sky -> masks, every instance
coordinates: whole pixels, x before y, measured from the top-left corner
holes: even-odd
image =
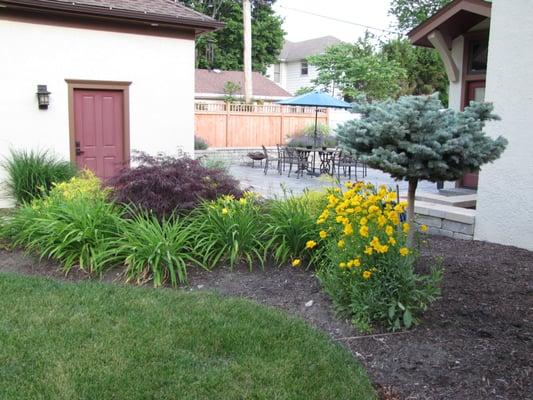
[[[284,18],[284,29],[286,33],[286,39],[293,41],[299,41],[324,36],[331,35],[348,42],[353,42],[363,35],[365,31],[363,27],[328,19],[304,13],[296,10],[302,10],[307,12],[383,29],[393,29],[392,25],[394,21],[388,14],[390,0],[278,0],[274,6],[275,11]],[[385,33],[377,30],[369,30],[373,33],[380,35]]]

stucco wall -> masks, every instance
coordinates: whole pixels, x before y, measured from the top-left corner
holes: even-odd
[[[502,134],[509,140],[508,148],[499,160],[482,168],[479,181],[475,236],[476,239],[517,246],[533,250],[533,82],[533,50],[529,44],[533,41],[533,9],[531,0],[513,0],[512,8],[507,0],[493,0],[487,77],[486,100],[495,103],[495,111],[503,120],[489,124],[487,131],[492,137]]]
[[[174,154],[179,146],[189,152],[193,152],[194,112],[194,40],[190,38],[175,38],[27,23],[2,19],[0,13],[0,37],[2,41],[0,48],[0,85],[2,92],[0,99],[0,157],[5,156],[10,148],[27,148],[50,149],[65,159],[69,159],[68,93],[66,79],[117,81],[131,81],[130,94],[130,131],[131,149],[143,150],[152,153],[160,151]],[[38,84],[46,84],[51,92],[51,103],[48,110],[39,110],[35,93]],[[4,196],[0,195],[0,208],[9,205]],[[0,170],[0,182],[4,182],[4,172]]]

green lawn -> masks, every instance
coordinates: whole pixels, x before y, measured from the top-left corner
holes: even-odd
[[[92,399],[215,399],[219,400],[246,399],[376,399],[375,394],[364,371],[351,354],[329,340],[327,336],[312,329],[303,322],[278,311],[243,300],[224,298],[211,294],[88,283],[73,284],[0,273],[0,399]]]

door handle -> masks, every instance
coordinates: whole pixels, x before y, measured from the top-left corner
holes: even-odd
[[[75,154],[78,156],[84,154],[84,151],[81,150],[81,145],[79,141],[76,141],[75,144]]]

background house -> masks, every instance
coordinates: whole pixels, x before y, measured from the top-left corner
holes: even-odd
[[[0,97],[0,108],[3,112],[0,121],[0,157],[5,157],[11,148],[26,148],[48,149],[82,167],[90,168],[103,178],[108,178],[129,162],[131,148],[152,153],[163,150],[171,154],[179,148],[193,152],[194,112],[194,76],[195,36],[223,25],[174,1],[160,0],[45,0],[0,0],[0,36],[4,39],[0,48],[1,69],[0,84],[5,94]],[[38,84],[45,91],[51,92],[48,106],[38,104]],[[0,207],[8,205],[4,196],[0,196]],[[0,170],[0,183],[5,179],[4,172]]]
[[[414,45],[436,48],[445,64],[450,83],[450,107],[459,110],[473,100],[494,102],[496,112],[503,120],[487,125],[487,133],[494,136],[503,135],[509,140],[508,147],[499,160],[483,167],[479,174],[468,174],[459,185],[477,189],[478,195],[474,236],[476,239],[517,246],[533,250],[533,207],[530,202],[533,197],[533,158],[531,149],[533,118],[533,49],[526,44],[533,41],[533,9],[531,0],[495,0],[491,2],[480,0],[455,0],[408,34]]]
[[[195,74],[195,97],[198,102],[224,101],[230,93],[227,90],[229,81],[236,91],[230,95],[238,100],[244,100],[244,71],[228,71],[214,70],[196,69]],[[274,102],[287,98],[291,96],[288,92],[264,76],[257,72],[253,72],[252,76],[253,88],[253,101]]]
[[[268,68],[267,73],[268,77],[290,93],[294,94],[301,88],[313,86],[312,82],[318,75],[318,70],[307,62],[307,57],[323,53],[330,46],[340,43],[340,40],[332,36],[325,36],[300,42],[293,42],[286,40],[279,57],[279,63],[273,65]]]

